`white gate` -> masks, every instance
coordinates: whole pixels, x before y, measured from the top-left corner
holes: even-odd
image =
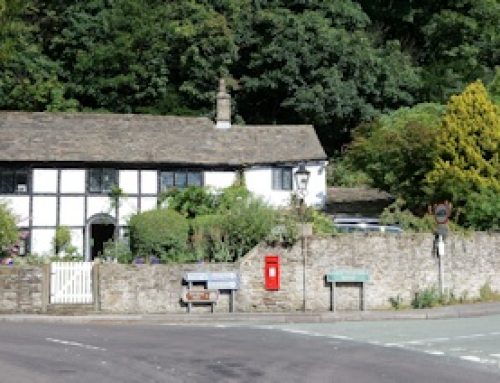
[[[88,304],[93,303],[92,280],[92,276],[93,262],[51,262],[50,294],[50,303],[55,304]]]

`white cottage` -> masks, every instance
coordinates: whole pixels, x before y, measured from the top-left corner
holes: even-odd
[[[305,203],[322,208],[326,197],[326,155],[311,125],[235,126],[230,123],[230,99],[221,80],[217,101],[217,118],[215,124],[207,118],[138,115],[59,113],[0,112],[0,200],[7,201],[18,220],[18,227],[26,233],[25,251],[35,254],[53,254],[52,240],[57,226],[65,226],[71,229],[72,243],[89,261],[102,250],[103,244],[117,233],[123,235],[128,217],[136,212],[155,208],[160,193],[171,187],[181,188],[191,185],[223,188],[232,185],[238,175],[243,173],[248,189],[276,206],[288,204],[296,187],[293,175],[302,162],[311,173]],[[109,194],[115,184],[127,195],[114,205]]]

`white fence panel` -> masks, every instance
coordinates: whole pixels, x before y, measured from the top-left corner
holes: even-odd
[[[50,294],[50,303],[55,304],[86,304],[93,303],[92,274],[93,262],[52,262],[51,267]]]

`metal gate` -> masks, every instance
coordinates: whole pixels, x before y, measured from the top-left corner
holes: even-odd
[[[89,304],[93,303],[92,274],[93,266],[93,262],[51,262],[50,294],[50,304]]]

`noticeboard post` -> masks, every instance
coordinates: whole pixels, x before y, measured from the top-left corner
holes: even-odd
[[[335,269],[326,275],[326,281],[331,284],[331,311],[335,312],[337,300],[336,295],[336,283],[345,282],[360,283],[361,285],[360,307],[363,312],[365,309],[365,299],[366,295],[365,290],[365,285],[370,279],[370,274],[369,270],[365,269],[349,268],[345,268],[341,267]]]

